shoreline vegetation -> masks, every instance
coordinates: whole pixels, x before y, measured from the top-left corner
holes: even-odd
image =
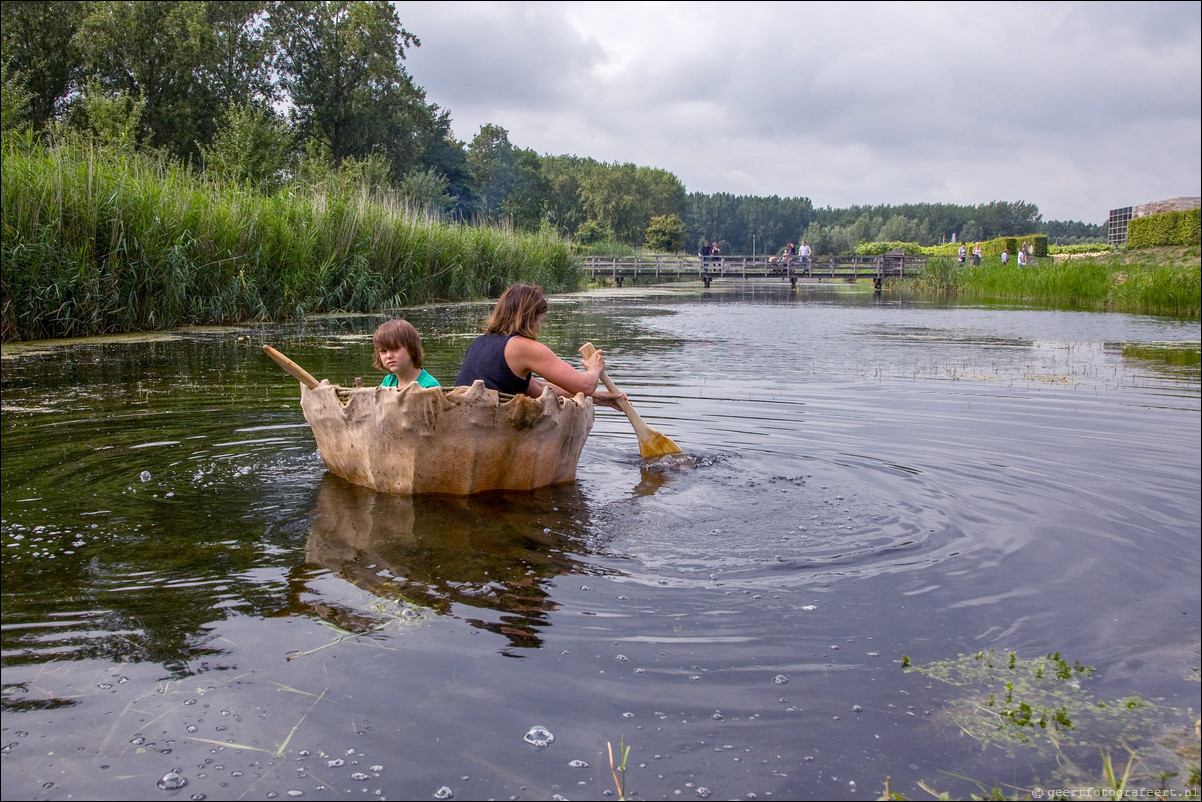
[[[348,189],[337,193],[289,188],[268,196],[251,187],[215,181],[169,162],[71,143],[52,147],[7,136],[3,146],[0,338],[6,341],[88,336],[185,326],[288,320],[331,312],[370,312],[437,301],[495,297],[514,281],[536,283],[553,292],[576,289],[580,279],[571,244],[553,232],[517,233],[502,227],[463,225],[425,218],[388,197]]]
[[[1071,254],[1066,258],[1054,256],[1034,258],[1031,265],[1019,267],[1012,261],[1004,266],[998,257],[984,257],[978,267],[966,262],[961,264],[953,257],[929,257],[923,276],[906,280],[906,284],[921,292],[953,294],[964,297],[1044,304],[1090,311],[1103,311],[1197,319],[1202,305],[1202,248],[1196,245],[1187,247],[1172,246],[1094,254]]]
[[[165,160],[93,147],[81,141],[48,147],[31,138],[5,137],[3,148],[0,338],[5,342],[88,336],[183,327],[288,320],[333,312],[373,312],[434,302],[494,298],[512,282],[538,283],[552,293],[576,290],[585,282],[576,262],[579,247],[550,228],[526,234],[502,227],[451,223],[423,216],[388,197],[350,190],[327,192],[290,188],[268,195],[248,186],[216,181]],[[1064,259],[1044,257],[1021,269],[988,255],[977,268],[943,256],[929,257],[926,274],[903,285],[921,291],[1072,306],[1077,308],[1198,318],[1202,273],[1199,246],[1122,251]]]

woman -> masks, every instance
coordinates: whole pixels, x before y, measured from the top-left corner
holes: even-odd
[[[548,385],[558,397],[572,397],[578,393],[592,397],[596,403],[618,409],[617,401],[626,395],[597,388],[605,363],[600,351],[583,360],[585,371],[578,371],[537,339],[548,304],[541,287],[515,283],[502,294],[483,328],[484,333],[469,345],[456,385],[469,385],[481,379],[486,387],[505,393],[526,395],[537,398]]]

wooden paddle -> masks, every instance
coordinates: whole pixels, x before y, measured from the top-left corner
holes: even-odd
[[[265,344],[261,347],[266,354],[281,366],[284,370],[297,379],[305,386],[310,389],[316,388],[319,384],[319,381],[301,367],[284,355],[269,345]]]
[[[668,437],[648,427],[626,399],[620,399],[618,403],[619,408],[626,414],[634,429],[638,439],[640,455],[645,459],[671,454],[683,453],[681,448]],[[615,393],[620,392],[603,370],[599,377],[607,389]],[[578,349],[582,357],[587,358],[597,350],[591,343],[586,343]]]

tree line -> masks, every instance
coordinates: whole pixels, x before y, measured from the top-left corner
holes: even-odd
[[[191,0],[11,0],[0,5],[4,131],[25,130],[50,139],[84,135],[107,147],[155,151],[216,179],[254,187],[265,194],[309,188],[364,188],[402,202],[416,213],[453,221],[499,223],[521,231],[553,231],[592,250],[642,246],[664,251],[696,251],[702,242],[718,241],[724,253],[778,252],[791,242],[808,241],[817,253],[851,252],[860,241],[898,240],[928,245],[956,238],[964,241],[1042,232],[1055,244],[1105,239],[1104,226],[1043,220],[1035,204],[1002,202],[971,206],[944,204],[815,208],[808,198],[690,193],[671,171],[629,164],[607,163],[575,155],[540,154],[512,143],[506,128],[486,123],[468,143],[453,138],[450,112],[431,102],[404,66],[406,51],[421,45],[418,35],[405,29],[393,4],[382,0]]]

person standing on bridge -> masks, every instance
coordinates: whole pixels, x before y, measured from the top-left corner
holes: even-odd
[[[808,269],[812,250],[811,248],[804,239],[801,244],[800,253],[800,257],[802,269],[804,270]]]
[[[703,268],[708,265],[710,254],[711,256],[711,247],[708,241],[705,241],[701,246],[699,254]]]
[[[579,371],[558,356],[546,345],[536,340],[549,304],[540,286],[518,283],[505,290],[482,328],[484,332],[469,345],[455,386],[469,386],[479,379],[488,388],[500,392],[539,398],[548,386],[558,397],[570,398],[579,393],[592,397],[595,403],[620,410],[617,401],[626,397],[624,393],[597,388],[606,364],[600,350],[582,361],[586,370]]]
[[[711,247],[711,254],[715,262],[720,263],[721,252],[717,241],[713,241]]]

